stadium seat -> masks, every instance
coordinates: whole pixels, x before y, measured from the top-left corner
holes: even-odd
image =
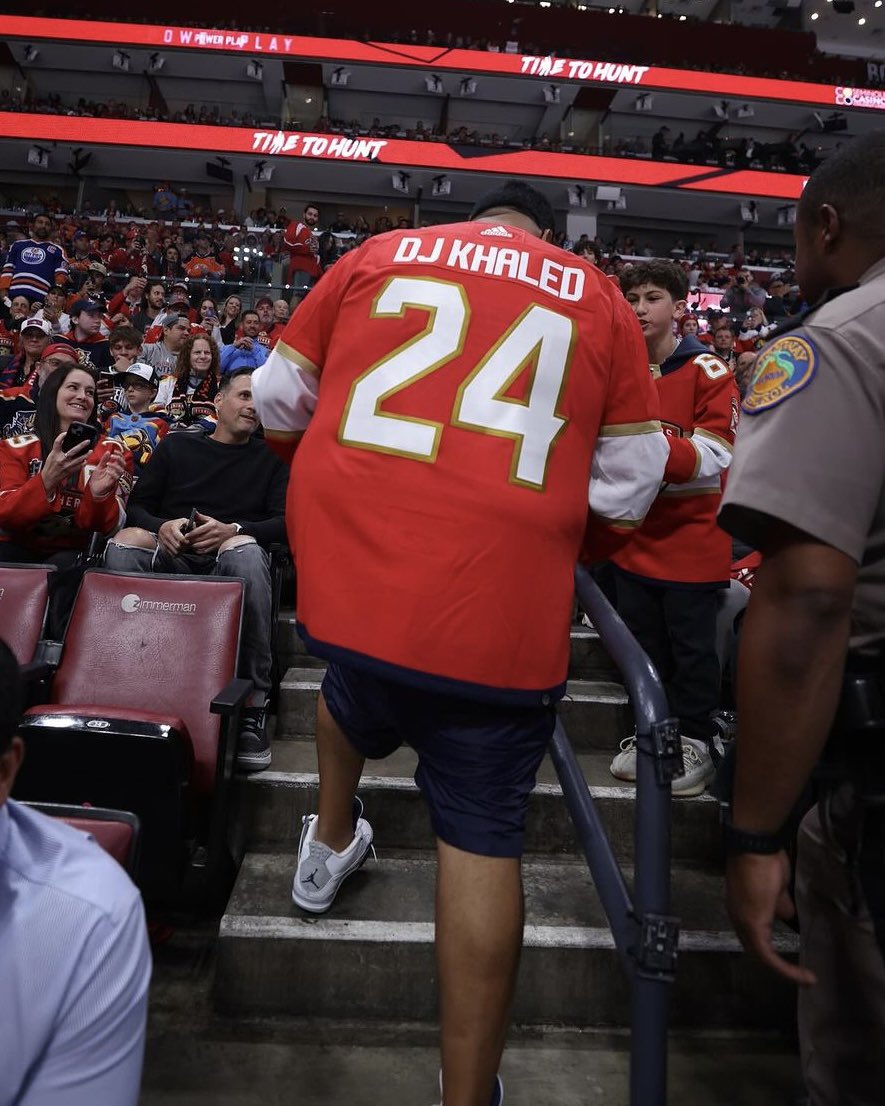
[[[20,665],[26,665],[34,659],[38,643],[43,636],[49,600],[49,579],[56,566],[44,564],[12,564],[0,563],[0,635],[10,648]]]
[[[89,569],[80,587],[47,702],[27,710],[20,731],[28,751],[14,791],[16,799],[83,804],[133,811],[141,821],[144,836],[136,879],[149,902],[205,902],[206,893],[219,891],[231,859],[227,841],[227,808],[240,710],[251,689],[251,682],[235,679],[240,636],[244,583],[239,579],[135,574]]]
[[[130,876],[136,874],[140,840],[140,820],[130,812],[100,808],[62,804],[33,802],[25,804],[48,816],[60,819],[73,827],[94,837],[98,844],[122,866]]]

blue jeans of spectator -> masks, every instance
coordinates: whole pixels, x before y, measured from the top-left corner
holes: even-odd
[[[126,546],[110,541],[105,552],[105,565],[110,569],[132,572],[152,572],[236,577],[245,580],[243,622],[237,675],[253,682],[255,690],[254,701],[259,704],[269,694],[271,687],[272,592],[268,553],[255,542],[240,544],[220,553],[171,555],[158,545],[155,550]]]

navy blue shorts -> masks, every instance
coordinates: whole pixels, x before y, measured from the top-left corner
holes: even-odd
[[[335,663],[329,664],[321,689],[329,711],[355,749],[369,759],[383,759],[406,742],[419,754],[415,780],[428,804],[435,834],[445,843],[467,852],[493,857],[520,857],[522,853],[528,800],[555,725],[555,708],[498,706],[426,691]]]

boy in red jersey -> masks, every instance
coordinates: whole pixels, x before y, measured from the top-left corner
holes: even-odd
[[[588,504],[607,532],[638,526],[659,488],[667,455],[639,327],[619,291],[596,268],[550,244],[554,212],[543,194],[512,181],[479,202],[469,223],[382,234],[341,258],[300,306],[253,383],[256,404],[269,442],[297,447],[286,515],[298,571],[298,625],[312,653],[330,660],[318,704],[319,815],[305,818],[293,888],[295,904],[318,914],[330,908],[341,882],[364,861],[373,836],[355,793],[366,757],[384,757],[406,740],[418,753],[417,781],[428,803],[438,843],[437,942],[445,1106],[485,1106],[502,1101],[497,1071],[506,1033],[522,937],[521,852],[528,799],[555,722],[554,705],[565,689],[575,564],[584,534]]]
[[[718,590],[729,586],[731,541],[715,522],[722,494],[722,478],[730,463],[738,417],[739,396],[732,372],[721,358],[712,353],[692,335],[678,338],[673,323],[685,313],[688,282],[682,267],[666,260],[636,264],[620,276],[622,290],[640,322],[659,399],[662,425],[671,442],[663,486],[641,529],[610,558],[616,567],[617,610],[653,662],[665,684],[672,713],[680,720],[685,775],[673,782],[673,793],[685,796],[700,794],[715,774],[709,746],[719,731],[710,717],[719,705],[720,670],[715,647]],[[630,782],[636,778],[636,746],[631,737],[611,763],[612,775]]]

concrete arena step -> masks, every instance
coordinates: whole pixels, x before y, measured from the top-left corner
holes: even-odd
[[[569,674],[572,679],[597,679],[617,681],[617,672],[601,643],[596,631],[577,625],[572,627]],[[294,613],[290,608],[280,611],[277,628],[277,651],[282,669],[293,668],[325,667],[325,662],[310,655],[296,630]]]
[[[605,681],[569,680],[565,696],[558,708],[568,734],[576,750],[587,751],[592,749],[617,751],[620,741],[633,730],[633,723],[626,693],[621,685]],[[280,682],[276,732],[278,737],[301,737],[314,735],[316,702],[324,670],[317,668],[290,668]]]
[[[379,1019],[422,1022],[436,1019],[433,907],[435,866],[433,853],[392,854],[382,851],[377,862],[371,860],[345,883],[330,914],[318,917],[302,913],[290,900],[294,861],[292,854],[250,853],[245,859],[219,933],[215,1001],[220,1013],[239,1015],[309,1015],[316,1018]],[[628,987],[586,868],[579,862],[529,856],[525,859],[526,929],[513,1021],[522,1024],[585,1026],[628,1025],[629,1018]],[[787,1031],[795,1019],[795,994],[743,955],[725,917],[720,878],[693,871],[674,871],[673,910],[682,917],[679,966],[671,1003],[673,1026]],[[796,938],[788,931],[778,932],[776,942],[781,951],[795,952]]]
[[[307,739],[274,741],[272,768],[263,772],[237,778],[246,844],[250,848],[289,848],[294,851],[300,832],[302,815],[316,811],[317,768],[315,742]],[[413,779],[418,757],[411,748],[403,747],[384,760],[367,762],[360,792],[379,845],[392,849],[433,848],[433,835],[425,803]],[[630,861],[634,855],[633,834],[636,789],[612,778],[608,770],[610,753],[584,753],[577,756],[619,861]],[[526,852],[577,855],[575,834],[551,760],[546,757],[539,771],[537,785],[531,799],[527,827]],[[707,794],[693,798],[672,801],[672,854],[675,861],[718,868],[722,865],[717,801]]]

